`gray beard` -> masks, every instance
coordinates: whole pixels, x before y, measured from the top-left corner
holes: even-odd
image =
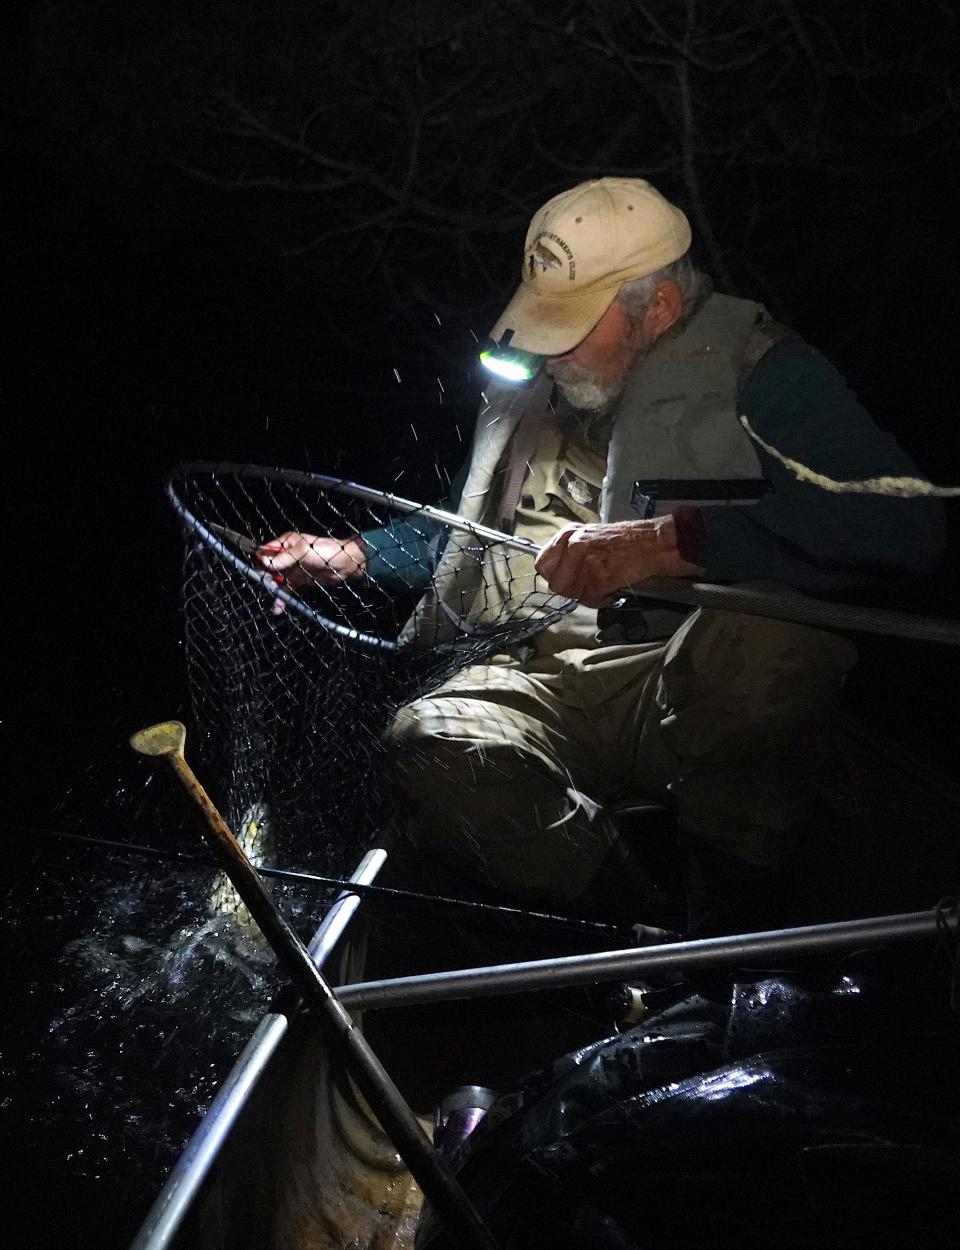
[[[571,407],[586,412],[599,412],[613,406],[623,390],[625,377],[614,380],[601,380],[578,364],[568,362],[556,366],[551,374],[562,396]]]
[[[612,380],[602,380],[573,361],[557,364],[551,373],[561,398],[558,414],[568,434],[599,454],[606,455],[618,404],[626,383],[626,375]]]
[[[558,385],[561,396],[561,401],[557,408],[557,415],[561,429],[565,434],[599,454],[606,457],[613,425],[618,410],[615,400],[602,409],[592,410],[574,407],[570,402],[564,390]]]

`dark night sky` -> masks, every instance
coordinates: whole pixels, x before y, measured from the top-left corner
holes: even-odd
[[[57,1],[29,25],[6,67],[8,195],[5,369],[6,449],[8,683],[2,720],[8,818],[43,821],[89,762],[102,766],[133,728],[183,712],[177,601],[178,534],[159,489],[163,472],[182,458],[232,459],[338,471],[386,487],[403,471],[406,493],[431,494],[435,461],[457,467],[456,424],[469,425],[476,391],[468,329],[486,330],[497,302],[511,292],[525,219],[544,198],[581,178],[613,171],[647,175],[690,207],[682,167],[662,164],[676,137],[616,59],[590,48],[619,34],[591,27],[584,5],[551,3],[537,10],[550,27],[520,21],[521,6],[422,5],[425,35],[383,28],[363,42],[378,5],[174,5],[130,23],[128,8]],[[869,72],[828,65],[783,64],[764,84],[736,67],[698,79],[701,195],[721,252],[700,245],[707,267],[720,256],[738,293],[768,301],[847,373],[880,422],[895,430],[935,481],[960,483],[957,222],[960,218],[955,5],[800,5],[868,54]],[[318,147],[393,180],[410,171],[409,196],[389,232],[380,224],[376,180],[315,198],[222,186],[239,169],[296,181],[305,167],[261,146],[206,130],[210,99],[230,85],[246,106],[292,134],[311,97],[306,53],[342,41],[342,76],[325,67],[317,88],[328,111],[352,100]],[[959,688],[957,659],[896,645],[872,646],[860,685],[864,704],[948,761]],[[417,165],[399,160],[409,146],[393,76],[415,82],[404,107],[427,116],[454,83],[468,83],[454,111],[425,132]],[[956,505],[952,562],[921,599],[925,610],[959,614]],[[359,223],[298,261],[291,241],[341,225],[355,208]],[[706,21],[738,28],[758,7],[701,4]],[[177,166],[201,166],[222,185],[207,184]],[[605,6],[619,21],[628,5]]]

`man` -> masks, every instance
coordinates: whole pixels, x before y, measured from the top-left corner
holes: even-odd
[[[876,427],[827,360],[749,301],[716,295],[689,259],[690,231],[685,215],[642,179],[603,178],[554,197],[533,217],[524,248],[521,285],[491,333],[493,342],[546,358],[544,378],[520,391],[493,383],[486,392],[469,465],[453,506],[473,520],[507,528],[540,544],[536,570],[555,593],[577,600],[580,606],[522,646],[461,671],[434,692],[401,710],[388,734],[399,782],[411,805],[410,837],[422,848],[480,880],[520,898],[603,912],[637,912],[645,898],[642,849],[625,842],[616,810],[635,799],[663,804],[676,813],[693,931],[716,932],[763,922],[792,847],[813,812],[829,758],[832,712],[856,651],[846,638],[802,626],[724,612],[650,610],[628,637],[598,634],[596,611],[619,591],[653,576],[692,577],[819,593],[902,582],[933,570],[942,554],[944,522],[936,502],[828,494],[798,480],[750,440],[737,418],[743,412],[761,439],[835,479],[917,473],[895,441]],[[423,542],[408,562],[387,555],[386,530],[343,541],[287,533],[260,551],[263,563],[297,581],[311,574],[327,582],[366,575],[394,585],[425,586]],[[412,629],[451,617],[441,578],[427,588]],[[458,573],[455,548],[439,567]]]

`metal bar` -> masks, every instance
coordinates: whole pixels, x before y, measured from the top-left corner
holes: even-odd
[[[343,478],[300,470],[277,469],[226,462],[190,462],[179,466],[166,480],[169,495],[172,481],[179,476],[193,473],[228,474],[265,479],[278,479],[340,492],[359,499],[389,506],[405,514],[417,513],[441,522],[455,529],[535,555],[541,548],[531,540],[514,536],[431,505],[426,505],[389,492],[365,486]]]
[[[957,933],[958,913],[933,910],[742,935],[725,936],[656,946],[465,969],[400,978],[356,983],[340,987],[335,993],[343,1006],[351,1012],[589,984],[646,972],[715,967],[767,958],[835,952],[867,945],[892,944]]]
[[[798,593],[790,594],[772,593],[749,587],[658,577],[624,589],[623,594],[638,598],[649,598],[691,607],[706,607],[830,629],[844,629],[960,646],[960,621],[945,618],[922,616],[904,612],[813,599]]]

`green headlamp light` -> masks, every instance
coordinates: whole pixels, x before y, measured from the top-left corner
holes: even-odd
[[[479,358],[485,368],[502,380],[519,384],[531,381],[536,376],[545,360],[544,356],[509,346],[514,330],[507,329],[498,343],[489,338],[482,344]]]

